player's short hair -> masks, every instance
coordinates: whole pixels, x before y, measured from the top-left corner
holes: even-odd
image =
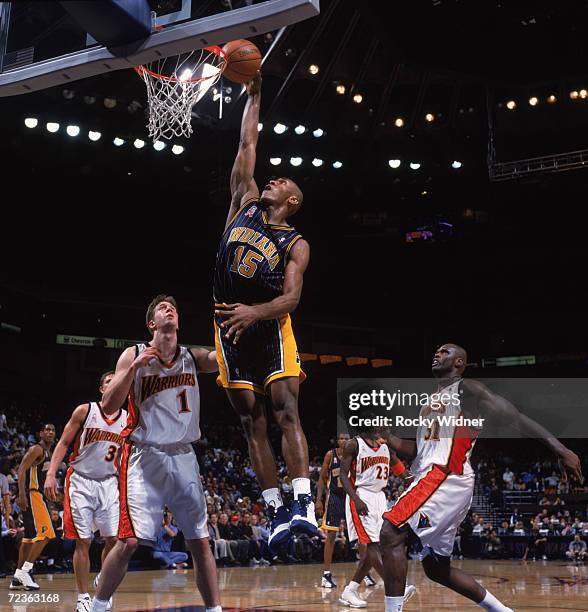
[[[43,422],[38,423],[37,427],[36,428],[35,433],[40,439],[40,432],[44,430],[48,425],[52,425],[55,430],[55,425],[52,423],[43,421]]]
[[[99,388],[101,388],[106,378],[111,375],[113,375],[116,373],[112,370],[105,372],[101,375],[99,383]]]
[[[154,313],[157,306],[159,304],[162,302],[168,302],[173,305],[177,312],[178,308],[175,298],[173,296],[164,294],[159,294],[152,300],[148,307],[146,314],[146,324],[149,330],[149,321],[153,319]]]

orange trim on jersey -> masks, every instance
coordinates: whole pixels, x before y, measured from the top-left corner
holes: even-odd
[[[70,478],[74,468],[70,467],[66,472],[64,492],[64,498],[63,502],[64,506],[63,522],[64,526],[64,536],[68,539],[80,539],[71,511],[71,503],[69,494],[70,492]]]
[[[36,532],[35,538],[23,538],[22,542],[35,542],[46,539],[53,539],[56,537],[48,510],[41,492],[37,490],[30,490],[29,497],[30,506],[28,511],[32,513]]]
[[[100,402],[97,402],[97,405],[102,418],[110,427],[112,425],[121,417],[122,413],[122,409],[119,409],[118,415],[114,418],[110,418],[104,413],[102,408]]]
[[[474,441],[477,436],[469,427],[463,426],[455,427],[448,460],[445,468],[452,474],[463,475],[464,466],[467,459],[467,453],[472,449]]]
[[[126,539],[132,537],[136,537],[134,526],[128,505],[127,482],[128,476],[128,464],[133,444],[127,440],[124,445],[121,461],[119,485],[119,494],[120,502],[118,535],[118,539]]]
[[[361,544],[369,544],[373,542],[367,533],[362,523],[359,515],[354,501],[350,497],[350,507],[352,518],[353,523],[358,536],[359,542]]]
[[[387,512],[383,514],[383,517],[397,527],[403,526],[432,496],[446,479],[448,475],[447,471],[436,465],[434,465],[430,471],[411,489],[401,496],[393,508]]]

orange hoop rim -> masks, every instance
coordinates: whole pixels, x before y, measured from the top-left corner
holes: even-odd
[[[134,71],[142,77],[146,73],[153,77],[158,79],[172,82],[191,83],[196,83],[211,79],[218,75],[214,74],[206,77],[199,77],[187,79],[180,79],[176,77],[162,75],[149,69],[145,65],[134,66]],[[221,74],[226,64],[226,55],[223,49],[215,44],[202,49],[202,51],[207,51],[220,57],[223,63],[220,67]]]

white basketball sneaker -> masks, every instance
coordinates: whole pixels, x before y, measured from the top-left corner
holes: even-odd
[[[41,587],[34,581],[28,572],[21,569],[16,569],[11,583],[9,588],[14,589],[25,588],[25,590],[37,590]]]
[[[341,595],[339,599],[339,602],[347,606],[354,608],[363,608],[367,607],[367,602],[359,597],[359,594],[348,586],[346,586]]]
[[[404,603],[408,602],[407,601],[413,597],[417,590],[415,586],[413,585],[409,585],[407,584],[405,588],[404,599]]]
[[[111,596],[108,601],[108,603],[106,609],[107,612],[111,611],[113,606],[113,597]],[[98,573],[95,578],[93,584],[95,589],[97,589],[98,583],[99,583],[100,573]]]
[[[78,597],[76,609],[76,612],[91,612],[92,602],[91,597],[87,596],[85,597]]]

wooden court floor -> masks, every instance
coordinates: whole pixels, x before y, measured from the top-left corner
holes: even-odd
[[[540,561],[536,562],[464,560],[453,563],[471,573],[487,588],[517,612],[528,612],[540,610],[559,611],[588,611],[588,568],[555,561]],[[224,611],[319,612],[329,611],[340,612],[351,610],[337,602],[340,589],[323,589],[319,586],[322,570],[321,565],[284,566],[220,569],[219,575]],[[129,572],[114,597],[114,610],[126,612],[144,610],[175,612],[203,612],[202,603],[194,588],[193,571],[173,570]],[[76,595],[73,574],[37,576],[41,589],[37,594],[8,590],[9,579],[3,579],[0,612],[74,611]],[[431,582],[425,577],[419,563],[411,561],[409,565],[409,581],[417,586],[418,592],[405,607],[405,611],[433,610],[473,611],[481,609],[456,594]],[[383,584],[362,592],[368,603],[367,611],[383,611]],[[26,603],[8,599],[18,593],[23,597],[27,595],[59,595],[59,603]],[[352,576],[354,564],[333,565],[333,576],[340,587]]]

